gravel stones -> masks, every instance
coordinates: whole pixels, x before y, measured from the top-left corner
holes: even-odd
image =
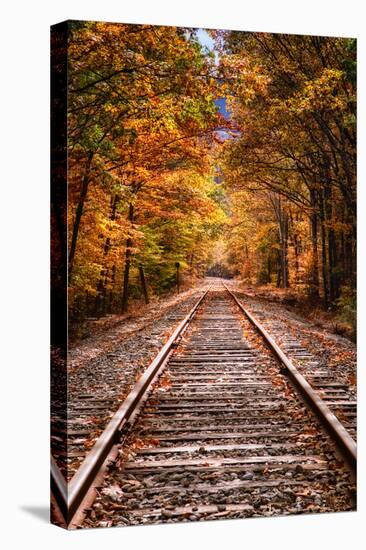
[[[316,420],[291,389],[285,376],[281,375],[278,365],[253,329],[235,310],[231,302],[218,293],[205,303],[185,336],[185,340],[174,353],[166,372],[171,387],[157,387],[151,394],[126,444],[127,459],[111,467],[97,498],[83,525],[96,527],[113,517],[113,525],[190,521],[225,518],[253,517],[348,510],[355,509],[349,494],[353,484],[348,473],[337,460],[331,442],[319,428]],[[103,489],[116,486],[127,492],[119,503],[124,505],[123,520],[113,513],[113,501]],[[214,384],[218,378],[222,381],[236,382],[239,386],[223,390]],[[200,376],[209,374],[204,383],[209,399],[196,387]],[[248,381],[254,384],[268,380],[268,385],[256,391],[249,390]],[[228,360],[230,346],[236,349],[236,357]],[[128,483],[131,474],[138,483]],[[216,437],[217,432],[230,437]],[[238,399],[238,392],[243,394],[243,400]],[[103,508],[94,508],[99,503]]]

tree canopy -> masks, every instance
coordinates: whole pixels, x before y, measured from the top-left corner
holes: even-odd
[[[127,310],[128,300],[162,293],[176,284],[177,268],[185,285],[208,272],[238,275],[249,282],[297,288],[312,297],[321,297],[326,304],[334,304],[345,294],[354,292],[356,281],[356,41],[352,39],[231,31],[208,31],[216,46],[211,52],[200,43],[196,29],[92,22],[70,22],[68,42],[68,219],[69,303],[71,319]],[[225,101],[226,115],[219,109],[218,99]]]

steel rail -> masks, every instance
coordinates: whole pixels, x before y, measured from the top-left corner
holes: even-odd
[[[67,516],[67,483],[56,462],[53,456],[51,455],[50,465],[51,483],[51,491],[60,510],[60,511],[65,519]]]
[[[69,525],[109,453],[121,434],[122,430],[127,430],[134,413],[141,403],[160,371],[164,368],[178,341],[187,328],[198,308],[210,289],[207,289],[178,326],[135,385],[109,422],[91,450],[86,456],[83,462],[69,483],[67,484],[54,461],[51,461],[51,486],[56,489],[54,495],[63,514],[67,525]]]
[[[223,285],[232,297],[235,302],[251,323],[258,331],[279,360],[285,367],[292,381],[324,425],[332,437],[337,443],[343,455],[347,460],[351,467],[354,473],[356,473],[357,463],[357,446],[354,440],[338,419],[329,408],[294,365],[264,328],[242,304],[231,290],[223,282]]]

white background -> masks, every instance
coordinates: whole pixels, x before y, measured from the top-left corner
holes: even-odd
[[[327,549],[360,548],[365,530],[365,406],[365,321],[365,294],[361,287],[365,280],[365,193],[363,189],[365,177],[365,30],[362,2],[333,0],[281,1],[210,0],[154,1],[63,0],[46,2],[14,1],[1,8],[1,42],[0,87],[2,115],[0,119],[1,155],[0,215],[1,259],[0,313],[1,333],[1,414],[0,540],[5,548],[93,549],[108,545],[133,545],[134,549],[146,544],[151,548],[232,548]],[[359,511],[355,513],[228,521],[147,527],[120,528],[67,532],[48,524],[49,448],[48,436],[49,424],[49,362],[48,358],[49,308],[48,288],[49,206],[49,26],[68,18],[75,19],[166,24],[189,26],[359,37],[359,211],[360,215],[359,252],[360,321],[359,326],[360,357],[359,362],[359,414],[360,434]]]

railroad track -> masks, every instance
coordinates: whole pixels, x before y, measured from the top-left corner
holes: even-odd
[[[355,509],[356,446],[352,437],[332,413],[316,391],[301,375],[261,326],[222,283],[218,283],[201,297],[156,357],[110,422],[66,489],[54,464],[53,471],[54,502],[70,527],[125,525],[207,519],[223,517],[244,517]]]
[[[355,385],[349,384],[349,379],[354,377],[354,370],[340,363],[337,368],[328,361],[315,356],[301,341],[301,331],[298,327],[290,333],[288,327],[283,320],[278,318],[275,313],[260,301],[252,298],[244,292],[237,292],[236,297],[245,300],[247,311],[259,321],[262,327],[267,330],[275,341],[293,363],[299,371],[319,394],[327,405],[342,423],[352,437],[356,442],[357,436],[357,413],[356,390]]]
[[[146,363],[146,355],[154,356],[163,344],[162,335],[166,330],[170,330],[184,318],[197,301],[197,295],[188,298],[166,313],[163,318],[152,321],[135,331],[134,335],[105,353],[89,361],[81,369],[76,366],[68,369],[67,380],[68,396],[66,404],[63,392],[52,404],[51,427],[51,436],[52,454],[63,475],[69,482],[121,404],[144,370]],[[57,388],[65,389],[66,381],[54,377],[53,382],[55,389],[52,395],[57,397]],[[58,375],[63,375],[63,369],[55,369]]]

